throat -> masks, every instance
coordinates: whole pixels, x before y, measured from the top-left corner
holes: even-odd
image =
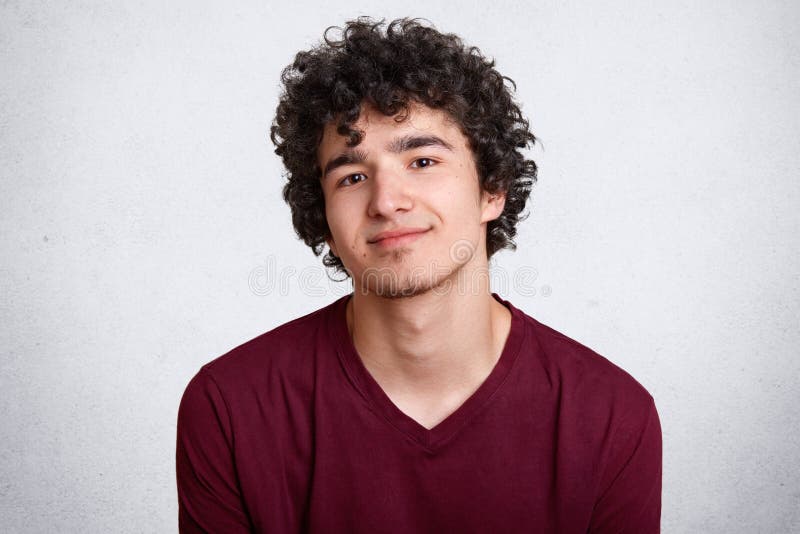
[[[436,304],[405,310],[406,314],[393,316],[384,307],[375,312],[351,298],[347,309],[348,324],[356,351],[367,371],[397,408],[426,428],[432,428],[457,410],[489,377],[500,358],[510,329],[511,317],[509,310],[490,295],[485,295],[487,299],[470,309],[437,309]]]

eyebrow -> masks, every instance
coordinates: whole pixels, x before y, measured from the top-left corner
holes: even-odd
[[[367,158],[367,153],[364,151],[357,148],[353,148],[347,150],[329,161],[325,166],[322,172],[322,177],[323,179],[334,170],[345,165],[358,164],[365,162]]]
[[[392,140],[387,144],[386,149],[390,152],[397,154],[423,147],[439,147],[451,151],[453,150],[452,146],[444,140],[437,136],[433,135],[407,135]],[[350,148],[329,161],[324,167],[322,174],[323,179],[330,173],[340,167],[347,165],[364,163],[367,159],[367,153],[359,148]]]
[[[393,153],[400,153],[418,148],[433,146],[443,148],[452,151],[452,146],[441,138],[434,135],[422,135],[418,136],[408,135],[392,140],[387,146],[387,150]]]

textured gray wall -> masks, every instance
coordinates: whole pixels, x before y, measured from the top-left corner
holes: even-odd
[[[524,310],[594,348],[636,376],[656,397],[664,432],[664,532],[784,532],[800,529],[800,424],[793,412],[798,400],[798,270],[800,218],[800,10],[796,2],[675,2],[650,8],[637,1],[584,2],[482,2],[444,3],[414,0],[387,11],[378,3],[348,1],[329,8],[318,2],[207,4],[192,2],[0,2],[0,398],[3,422],[0,449],[0,531],[157,532],[175,531],[174,424],[181,391],[200,365],[273,326],[320,306],[346,291],[328,284],[316,258],[295,239],[280,196],[281,168],[267,140],[281,70],[295,51],[316,41],[323,28],[360,14],[424,16],[482,48],[513,79],[543,146],[532,153],[542,167],[530,218],[522,225],[518,252],[499,255],[497,289]]]

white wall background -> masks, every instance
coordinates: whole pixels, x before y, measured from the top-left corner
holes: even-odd
[[[499,255],[498,273],[536,268],[535,295],[512,285],[498,290],[523,310],[601,352],[635,376],[656,397],[664,433],[663,532],[787,532],[800,529],[800,424],[793,410],[798,404],[800,173],[800,6],[795,2],[574,2],[439,2],[408,0],[388,9],[378,2],[348,1],[335,6],[300,0],[288,3],[106,2],[1,2],[0,7],[0,402],[0,530],[7,532],[167,532],[177,530],[174,455],[175,412],[185,384],[202,364],[276,325],[328,303],[347,290],[297,276],[322,272],[319,261],[293,236],[288,209],[280,199],[281,167],[266,136],[277,99],[279,73],[296,51],[315,43],[324,28],[361,14],[427,17],[443,30],[459,33],[497,59],[498,68],[518,82],[518,95],[545,147],[532,153],[542,167],[530,217],[521,227],[518,252]],[[282,271],[285,287],[267,285]]]

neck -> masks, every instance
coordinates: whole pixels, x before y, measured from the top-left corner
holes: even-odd
[[[487,276],[466,276],[475,284],[463,291],[453,283],[449,291],[431,290],[413,297],[390,299],[356,291],[348,304],[347,316],[348,324],[356,349],[369,372],[386,391],[408,390],[420,395],[446,395],[475,389],[489,374],[499,358],[510,328],[511,317],[509,310],[492,297]]]

